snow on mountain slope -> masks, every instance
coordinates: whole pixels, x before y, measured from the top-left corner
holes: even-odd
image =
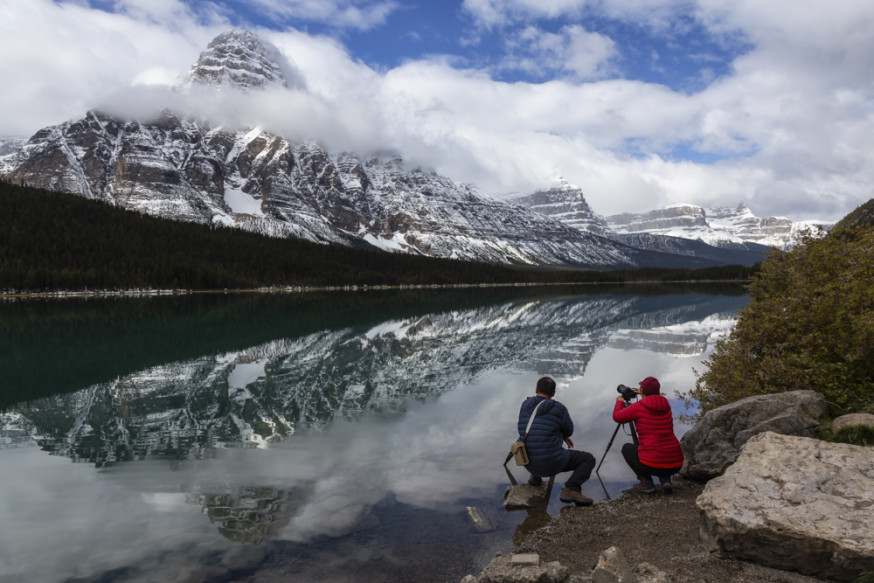
[[[753,243],[769,247],[786,248],[792,246],[801,233],[820,223],[813,221],[798,224],[784,217],[756,217],[744,203],[734,207],[708,209],[695,205],[676,205],[643,213],[627,213],[606,217],[611,228],[621,234],[648,233],[702,241],[711,245],[718,246],[728,244]]]
[[[299,81],[291,74],[290,67],[277,49],[249,31],[233,30],[220,34],[209,43],[206,50],[202,52],[198,60],[190,69],[187,76],[187,84],[197,84],[211,86],[221,89],[227,87],[242,89],[256,89],[272,86],[288,87],[290,85],[288,77],[292,77],[292,85],[298,85]]]
[[[399,156],[331,153],[315,142],[292,142],[265,129],[226,127],[164,111],[156,119],[129,121],[91,110],[84,118],[40,130],[24,146],[1,157],[2,177],[16,183],[74,193],[129,209],[178,220],[228,225],[280,237],[295,237],[313,241],[350,244],[354,239],[385,250],[487,262],[605,267],[631,267],[647,260],[646,256],[629,247],[483,195],[472,188],[425,170],[407,168]],[[249,32],[233,31],[218,36],[191,69],[185,91],[196,85],[217,88],[225,92],[288,85],[287,65],[274,49]]]

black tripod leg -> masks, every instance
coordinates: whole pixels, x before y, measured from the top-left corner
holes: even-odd
[[[616,428],[613,433],[610,439],[603,455],[595,471],[597,475],[599,470],[606,456],[609,451],[621,425],[622,424],[617,424]]]

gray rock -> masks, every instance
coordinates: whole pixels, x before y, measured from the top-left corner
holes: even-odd
[[[835,418],[831,425],[831,431],[835,433],[847,427],[856,426],[867,426],[874,427],[874,415],[866,413],[852,413]]]
[[[517,553],[512,555],[511,556],[511,564],[518,566],[535,566],[539,565],[540,561],[539,555],[536,553]]]
[[[635,579],[635,583],[671,583],[672,579],[668,574],[651,564],[646,562],[636,564],[632,569]]]
[[[508,487],[504,495],[504,507],[509,509],[522,508],[530,508],[536,506],[538,499],[543,497],[545,489],[541,486],[534,486],[527,483]]]
[[[477,532],[488,532],[494,529],[494,527],[487,517],[478,509],[469,505],[466,509],[467,514]]]
[[[602,552],[592,573],[592,583],[632,583],[634,580],[630,565],[627,560],[618,548],[614,546]]]
[[[556,562],[541,564],[536,554],[538,564],[532,564],[532,557],[523,557],[522,562],[514,558],[518,555],[506,556],[499,554],[483,569],[479,576],[469,575],[462,579],[462,583],[569,583],[570,575],[567,568]]]
[[[681,444],[686,460],[680,475],[693,479],[704,480],[721,475],[738,457],[742,445],[755,435],[768,431],[788,435],[813,437],[821,426],[820,419],[827,413],[827,405],[824,397],[815,391],[801,390],[789,392],[749,397],[707,412],[700,421],[682,437]]]
[[[833,443],[767,432],[751,438],[744,446],[738,459],[723,475],[709,482],[697,500],[697,507],[702,511],[701,538],[709,550],[774,568],[795,571],[821,578],[848,581],[853,579],[862,571],[874,571],[874,450],[853,445]]]

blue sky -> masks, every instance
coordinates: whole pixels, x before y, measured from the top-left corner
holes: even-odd
[[[318,139],[334,149],[399,151],[411,164],[425,165],[495,196],[550,186],[559,176],[582,187],[592,208],[602,214],[640,211],[676,203],[724,206],[746,202],[757,215],[826,220],[837,219],[871,197],[874,165],[874,3],[864,0],[823,3],[819,0],[461,0],[446,1],[363,0],[0,0],[0,73],[11,90],[0,94],[0,136],[29,136],[39,128],[79,117],[90,108],[105,107],[133,116],[148,106],[173,101],[168,88],[179,81],[212,37],[229,28],[248,28],[276,46],[301,76],[303,88],[287,94],[199,106],[229,123],[259,125],[297,138]]]

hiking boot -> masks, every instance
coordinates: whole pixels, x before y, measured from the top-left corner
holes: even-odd
[[[530,475],[527,483],[530,485],[537,487],[542,486],[543,482],[543,481],[542,477],[531,475]]]
[[[672,494],[673,492],[672,482],[670,477],[660,479],[662,493],[667,494]]]
[[[632,489],[634,491],[646,494],[652,494],[657,491],[654,483],[652,478],[643,478],[639,483],[634,485]]]
[[[587,506],[593,503],[592,499],[585,496],[580,493],[566,488],[562,488],[559,498],[561,502],[569,503],[573,503],[577,505]]]

